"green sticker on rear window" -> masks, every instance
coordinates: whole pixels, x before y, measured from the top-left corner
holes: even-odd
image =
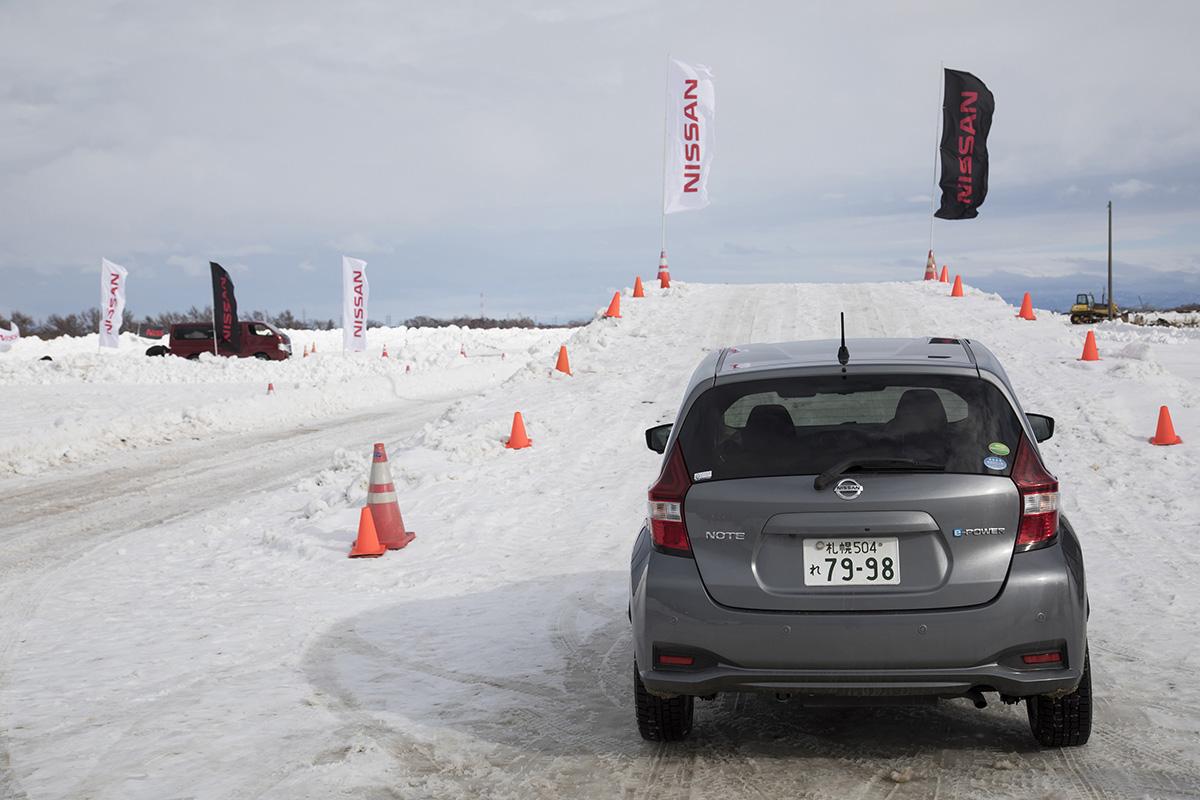
[[[1008,446],[1000,442],[993,442],[988,445],[988,450],[993,454],[1000,456],[1006,456],[1010,454],[1010,450]]]

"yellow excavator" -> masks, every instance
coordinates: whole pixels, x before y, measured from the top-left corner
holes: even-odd
[[[1096,303],[1092,294],[1088,293],[1079,293],[1076,297],[1075,301],[1070,310],[1070,320],[1072,324],[1089,324],[1112,318],[1122,318],[1121,313],[1115,304],[1110,304],[1102,299],[1102,303]]]

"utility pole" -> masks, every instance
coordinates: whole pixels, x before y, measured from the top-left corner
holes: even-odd
[[[1107,289],[1108,305],[1108,319],[1113,320],[1115,306],[1113,300],[1112,265],[1112,202],[1108,200],[1108,255],[1107,259],[1108,271],[1108,285]]]

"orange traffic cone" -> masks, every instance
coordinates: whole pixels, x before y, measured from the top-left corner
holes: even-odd
[[[664,248],[660,255],[660,262],[657,276],[660,281],[660,288],[665,289],[670,288],[670,278],[666,252]]]
[[[388,359],[388,352],[386,344],[386,342],[383,346],[381,357],[386,359],[387,357]]]
[[[315,342],[312,343],[310,354],[314,355],[317,351],[317,346]]]
[[[929,250],[925,269],[924,278],[925,281],[937,280],[936,264],[932,250]]]
[[[307,343],[304,347],[303,353],[303,357],[306,358],[309,356],[309,349]]]
[[[1149,442],[1154,445],[1162,446],[1179,444],[1183,441],[1175,432],[1168,408],[1166,405],[1160,407],[1156,433],[1154,437],[1150,438]]]
[[[465,351],[465,344],[460,344],[460,356],[465,358],[467,355]]]
[[[1096,361],[1100,360],[1097,345],[1093,331],[1089,330],[1086,336],[1083,351],[1080,360],[1085,361]]]
[[[531,447],[532,443],[527,435],[521,412],[514,412],[511,434],[509,439],[504,446],[509,449],[521,449]]]
[[[949,282],[948,273],[948,265],[943,265],[942,269],[940,274],[939,281],[943,283]]]
[[[271,395],[276,394],[272,382],[269,382],[266,393],[267,395]]]
[[[1031,296],[1029,292],[1025,292],[1020,310],[1017,316],[1020,318],[1027,320],[1037,320],[1032,308]]]
[[[562,345],[559,352],[555,369],[557,371],[568,375],[572,375],[569,363],[568,355],[566,346]]]
[[[612,300],[607,310],[604,315],[605,318],[621,318],[620,309],[620,292],[615,292]]]
[[[633,298],[644,298],[644,288],[640,276],[636,277],[632,295]]]
[[[392,550],[404,548],[416,535],[406,530],[402,519],[386,453],[384,443],[375,443],[368,490],[367,504],[378,531],[379,541],[386,548]]]
[[[388,550],[379,540],[372,513],[369,507],[364,507],[361,511],[357,537],[347,557],[354,558],[368,557],[372,558],[381,556]]]
[[[952,297],[964,297],[962,280],[960,275],[955,275],[952,291],[950,295]]]

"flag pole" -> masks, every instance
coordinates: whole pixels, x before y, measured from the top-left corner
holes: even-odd
[[[218,348],[217,327],[215,309],[215,301],[212,310],[213,340],[213,351],[214,357],[219,357]]]
[[[661,216],[661,248],[662,258],[666,255],[667,244],[666,237],[666,186],[668,171],[668,137],[669,103],[667,97],[669,91],[670,71],[670,55],[668,52],[666,62],[666,68],[664,78],[664,116],[662,146],[662,165],[661,202],[660,206]]]
[[[931,194],[930,221],[929,248],[931,252],[933,247],[935,208],[938,186],[938,165],[940,153],[940,131],[943,114],[944,96],[944,62],[940,62],[938,77],[938,104],[935,125],[935,141],[933,165],[933,190]]]

